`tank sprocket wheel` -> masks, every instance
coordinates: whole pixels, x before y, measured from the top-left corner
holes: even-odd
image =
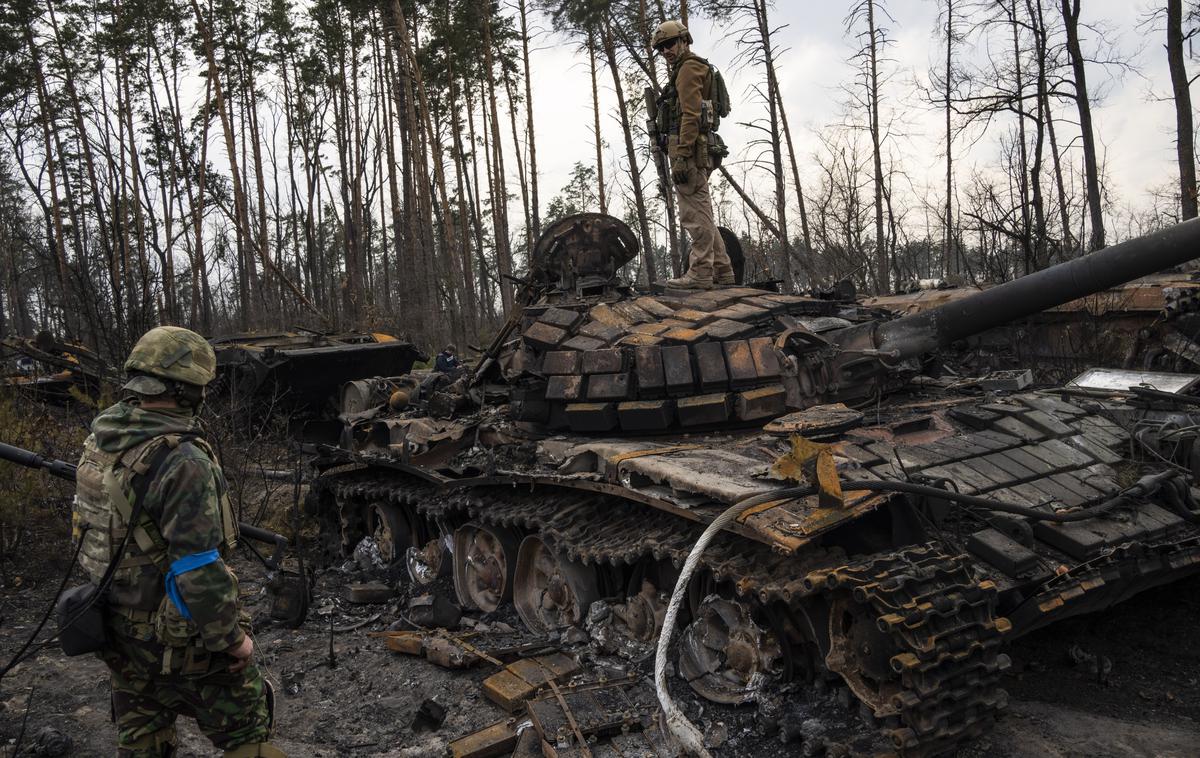
[[[815,589],[823,588],[830,602],[828,668],[841,675],[854,693],[873,710],[895,748],[904,756],[935,756],[987,731],[1007,702],[1007,695],[998,685],[999,674],[1009,666],[1009,658],[1000,651],[1005,633],[1012,627],[1007,619],[994,617],[997,593],[994,583],[974,579],[963,557],[948,556],[932,545],[904,549],[830,570],[811,573],[805,582]]]
[[[459,601],[465,608],[487,612],[494,611],[513,597],[513,578],[520,536],[509,528],[469,521],[457,529],[454,538],[454,584]]]
[[[522,542],[518,553],[514,581],[514,604],[522,620],[531,631],[540,634],[573,626],[582,627],[590,605],[600,597],[595,568],[571,560],[556,550],[539,535],[529,535]]]

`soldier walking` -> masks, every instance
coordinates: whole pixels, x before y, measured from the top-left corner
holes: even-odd
[[[664,57],[671,69],[670,82],[661,95],[658,110],[660,119],[665,120],[660,131],[666,135],[671,178],[677,192],[681,223],[692,239],[688,268],[684,276],[667,281],[667,287],[689,289],[710,289],[715,285],[730,285],[735,283],[734,271],[715,222],[709,186],[709,175],[727,151],[716,134],[719,118],[728,114],[730,99],[717,69],[690,50],[692,35],[680,21],[667,21],[657,28],[651,38],[652,47]]]
[[[111,671],[112,709],[118,731],[118,758],[159,758],[175,755],[175,720],[180,715],[194,718],[202,732],[228,757],[285,756],[269,742],[274,715],[271,689],[254,664],[248,618],[239,605],[237,579],[223,560],[235,546],[237,530],[222,471],[213,451],[203,437],[198,417],[206,386],[215,376],[215,352],[199,334],[177,327],[158,327],[147,332],[135,345],[124,366],[131,379],[123,386],[123,399],[95,418],[78,467],[73,523],[75,539],[83,541],[79,561],[97,585],[111,560],[120,561],[105,599],[106,644],[99,654]],[[119,555],[114,555],[123,542],[129,546]]]

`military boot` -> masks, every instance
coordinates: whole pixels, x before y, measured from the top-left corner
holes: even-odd
[[[682,276],[666,281],[666,288],[681,289],[710,290],[713,288],[713,279],[711,275],[708,276],[698,275],[691,269]]]
[[[174,726],[169,726],[154,732],[141,736],[135,740],[126,742],[118,745],[117,754],[118,758],[172,758],[176,755],[177,737]]]
[[[717,266],[714,277],[714,284],[718,286],[728,286],[736,284],[736,279],[734,271],[731,266],[727,266],[723,267]]]
[[[287,758],[286,754],[281,750],[270,743],[262,742],[264,743],[255,743],[245,744],[229,749],[224,752],[224,758]]]

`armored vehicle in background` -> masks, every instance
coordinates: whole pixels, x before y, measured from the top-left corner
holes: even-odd
[[[681,566],[708,525],[737,513],[700,557],[700,571],[688,580],[677,671],[702,696],[723,703],[748,703],[781,682],[840,678],[869,709],[892,744],[904,755],[938,755],[985,731],[1007,702],[998,677],[1008,665],[1004,641],[1071,615],[1093,611],[1200,569],[1200,512],[1192,486],[1200,466],[1200,399],[1188,394],[1197,377],[1173,374],[1106,375],[1111,388],[1061,387],[989,395],[977,385],[926,376],[936,351],[997,327],[1186,261],[1200,252],[1199,220],[900,318],[879,307],[736,287],[697,292],[638,293],[618,276],[640,247],[630,229],[613,217],[587,214],[560,220],[539,239],[521,305],[468,378],[388,379],[387,401],[348,414],[340,446],[324,447],[308,507],[327,521],[332,549],[350,550],[367,534],[418,583],[451,572],[461,603],[488,612],[510,601],[534,633],[582,626],[616,650],[643,650],[658,637]]]
[[[409,372],[415,362],[428,359],[415,347],[390,335],[378,333],[346,333],[293,332],[272,334],[241,334],[210,339],[217,356],[217,380],[209,393],[234,411],[246,412],[270,408],[301,419],[318,419],[339,405],[341,388],[348,382],[378,375],[397,376]]]

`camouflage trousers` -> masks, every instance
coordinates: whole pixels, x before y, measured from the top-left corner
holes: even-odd
[[[212,653],[197,647],[173,649],[164,667],[164,647],[143,634],[131,637],[109,627],[110,640],[101,655],[111,673],[113,719],[118,729],[118,758],[158,758],[169,754],[174,742],[174,724],[178,715],[194,718],[203,734],[218,748],[227,751],[242,745],[268,742],[272,728],[273,704],[269,686],[254,664],[238,672],[230,672],[228,667],[233,658],[221,653]]]
[[[691,247],[687,269],[693,276],[707,279],[716,276],[731,275],[733,271],[724,243],[717,228],[712,203],[707,169],[696,166],[694,160],[689,160],[689,181],[683,184],[676,185],[680,222],[691,238]]]

